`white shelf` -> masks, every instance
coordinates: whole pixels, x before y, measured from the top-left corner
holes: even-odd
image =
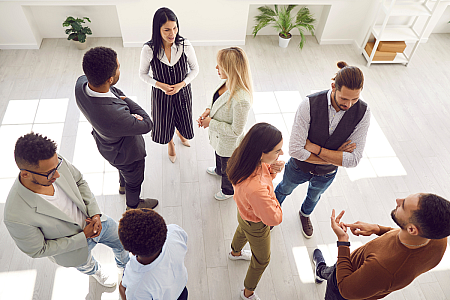
[[[408,63],[408,59],[406,57],[403,53],[397,53],[396,57],[391,61],[371,61],[371,64],[402,64],[406,65]],[[364,49],[362,53],[368,62],[370,59],[370,57]]]
[[[394,5],[394,6],[389,14],[388,9],[384,4],[383,8],[384,12],[390,15],[391,16],[431,16],[431,12],[424,4],[420,3],[409,3],[407,4],[398,4]]]
[[[387,26],[384,30],[381,39],[380,36],[381,26],[374,26],[373,30],[373,34],[377,40],[384,41],[397,41],[414,42],[419,40],[419,37],[411,27],[405,26]]]

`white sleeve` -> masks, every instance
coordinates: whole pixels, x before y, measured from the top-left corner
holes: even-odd
[[[185,48],[184,50],[186,54],[188,63],[189,65],[190,71],[186,78],[184,80],[187,86],[198,74],[199,72],[199,67],[194,48],[188,40],[185,40]]]
[[[307,96],[300,104],[296,113],[294,121],[292,128],[290,140],[289,145],[289,155],[301,161],[305,161],[310,157],[311,153],[304,148],[308,134],[310,126],[310,106],[309,99]]]
[[[149,84],[152,86],[155,86],[157,81],[152,77],[152,71],[150,65],[150,63],[153,57],[153,52],[151,48],[147,45],[144,45],[144,46],[141,51],[140,61],[139,74],[140,79]]]
[[[363,152],[365,147],[366,139],[370,122],[371,114],[368,105],[365,114],[361,120],[356,126],[352,133],[347,140],[350,140],[357,145],[353,153],[343,152],[342,166],[347,168],[352,167],[356,167],[363,156]]]

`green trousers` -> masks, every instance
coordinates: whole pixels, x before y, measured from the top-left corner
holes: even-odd
[[[244,283],[245,288],[250,291],[254,291],[263,273],[270,261],[270,227],[260,222],[256,223],[244,220],[243,220],[238,211],[238,225],[231,244],[231,247],[234,252],[240,252],[246,243],[249,242],[252,254],[251,260]]]

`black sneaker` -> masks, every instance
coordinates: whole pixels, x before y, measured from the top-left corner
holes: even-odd
[[[313,253],[312,260],[315,266],[314,270],[315,274],[315,282],[318,284],[322,283],[325,279],[321,277],[320,276],[318,272],[318,267],[321,265],[326,265],[324,258],[320,249],[315,249]]]

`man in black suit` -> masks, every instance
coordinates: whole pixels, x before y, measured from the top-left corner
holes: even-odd
[[[114,86],[120,78],[120,65],[117,58],[117,53],[112,49],[104,47],[95,47],[85,53],[82,64],[85,75],[79,77],[75,87],[75,94],[78,107],[93,127],[92,134],[96,142],[98,150],[107,161],[119,170],[120,182],[119,193],[126,194],[127,209],[134,208],[155,208],[158,204],[158,200],[149,198],[145,199],[140,198],[141,187],[144,177],[145,158],[146,154],[144,140],[142,135],[152,131],[153,123],[149,116],[137,103],[126,97],[122,91]]]

